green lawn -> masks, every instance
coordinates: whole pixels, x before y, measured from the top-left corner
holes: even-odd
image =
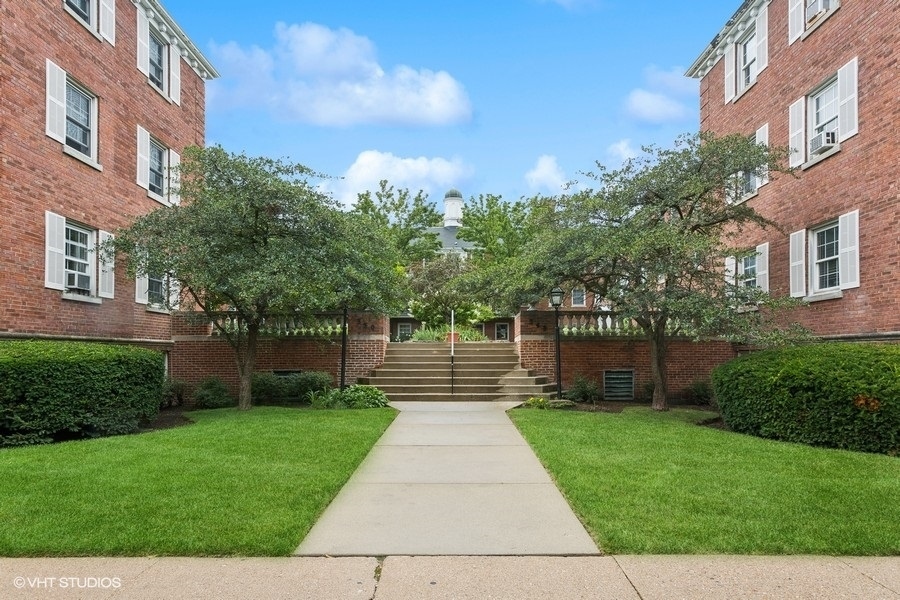
[[[231,409],[190,413],[194,425],[142,434],[43,446],[0,450],[0,556],[147,555],[234,555],[271,556],[290,555],[396,414],[393,409],[326,411],[261,407],[244,413]]]
[[[604,552],[617,554],[680,553],[867,555],[900,555],[900,458],[817,448],[770,441],[694,425],[711,413],[681,410],[659,413],[636,407],[617,414],[546,410],[514,410],[509,413]]]

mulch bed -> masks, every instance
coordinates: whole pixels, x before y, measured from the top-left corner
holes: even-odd
[[[141,431],[149,431],[167,429],[191,424],[195,422],[184,416],[182,407],[173,407],[169,408],[161,409],[155,419],[145,424],[141,427]]]

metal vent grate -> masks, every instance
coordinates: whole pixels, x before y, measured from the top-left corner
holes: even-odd
[[[609,400],[634,400],[634,370],[606,370],[604,373],[604,399]]]

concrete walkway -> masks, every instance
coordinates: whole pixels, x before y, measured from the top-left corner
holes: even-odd
[[[297,549],[297,556],[471,555],[599,555],[599,551],[521,435],[504,412],[516,403],[493,402],[399,402],[391,404],[401,412]]]
[[[900,600],[900,557],[874,558],[723,556],[582,556],[578,557],[512,556],[389,556],[381,560],[373,557],[328,558],[320,557],[264,558],[74,558],[0,559],[0,599],[72,599],[184,600],[193,599],[406,600],[571,600],[705,600],[807,600]]]

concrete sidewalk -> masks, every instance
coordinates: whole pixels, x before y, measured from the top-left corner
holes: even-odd
[[[392,402],[401,412],[297,549],[297,556],[469,555],[596,555],[600,552],[505,412],[517,403],[492,402]]]
[[[500,599],[521,600],[641,600],[700,599],[900,600],[900,557],[874,558],[723,556],[584,556],[578,557],[502,556],[390,556],[381,560],[371,557],[332,558],[316,557],[269,558],[72,558],[0,559],[0,599],[154,599],[176,600],[199,599],[401,600]]]

